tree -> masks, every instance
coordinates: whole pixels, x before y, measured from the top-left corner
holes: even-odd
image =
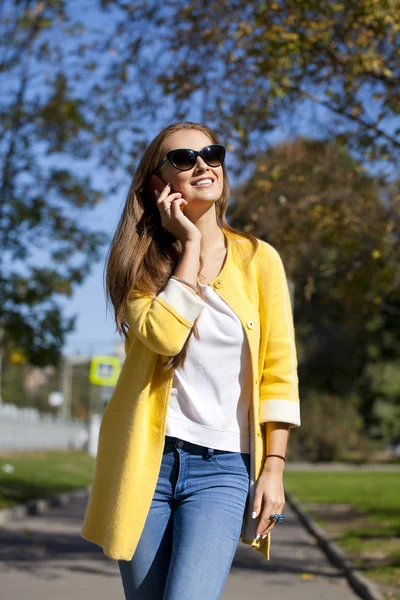
[[[30,364],[39,366],[58,363],[66,333],[74,328],[75,317],[65,319],[55,297],[72,295],[73,287],[80,284],[88,274],[94,261],[98,260],[102,246],[107,239],[105,235],[89,226],[89,211],[102,199],[104,192],[98,188],[90,175],[85,173],[86,161],[100,153],[100,164],[106,165],[107,148],[113,147],[114,136],[104,124],[106,116],[96,121],[98,115],[107,113],[100,102],[85,94],[90,87],[87,73],[93,70],[93,62],[87,58],[97,43],[88,36],[82,39],[85,30],[82,24],[73,21],[66,11],[66,2],[54,0],[49,2],[10,2],[1,9],[2,28],[0,70],[3,92],[0,108],[0,121],[3,134],[0,149],[0,328],[3,338],[3,347],[22,351]]]
[[[291,119],[295,131],[297,121],[304,122],[306,109],[312,107],[323,108],[310,115],[310,125],[316,127],[319,118],[319,134],[338,137],[358,159],[371,161],[386,160],[398,165],[400,142],[399,114],[400,96],[398,82],[400,78],[400,0],[362,0],[355,2],[300,0],[255,1],[219,0],[210,4],[179,0],[153,1],[138,3],[103,0],[103,7],[119,8],[120,16],[114,35],[108,39],[105,48],[114,47],[115,54],[109,68],[109,76],[111,80],[123,73],[125,82],[134,90],[134,82],[141,82],[139,90],[135,90],[135,113],[139,111],[143,119],[166,113],[170,104],[177,119],[193,118],[215,126],[236,151],[241,160],[237,173],[243,172],[244,163],[265,148],[267,134]]]
[[[294,282],[296,291],[294,306],[299,356],[299,379],[305,385],[301,395],[307,397],[311,389],[332,398],[343,399],[350,393],[359,398],[358,406],[366,430],[376,437],[388,438],[390,432],[396,433],[399,429],[387,427],[391,415],[397,414],[400,395],[399,381],[389,377],[382,379],[383,368],[389,373],[400,354],[400,276],[399,213],[397,206],[396,186],[382,187],[381,182],[367,173],[339,143],[308,139],[280,143],[258,157],[253,170],[245,181],[233,190],[234,201],[228,214],[230,224],[269,242],[281,253],[288,276]]]
[[[344,308],[349,324],[364,320],[366,316],[387,309],[388,298],[400,300],[400,248],[398,242],[400,231],[400,221],[398,209],[398,196],[389,195],[389,188],[382,187],[381,182],[366,172],[344,147],[336,142],[300,138],[292,142],[282,142],[256,158],[254,167],[245,181],[233,190],[234,200],[228,216],[232,224],[269,241],[280,248],[286,259],[287,270],[295,277],[298,289],[308,301],[315,293],[326,302],[338,300]]]

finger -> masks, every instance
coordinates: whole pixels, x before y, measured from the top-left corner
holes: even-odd
[[[256,533],[262,535],[269,531],[268,530],[272,528],[276,522],[274,519],[271,519],[270,515],[277,512],[275,509],[279,507],[279,505],[272,503],[266,503],[262,511]]]
[[[168,182],[163,189],[161,193],[164,197],[168,196],[168,195],[171,191],[172,187],[170,182]]]
[[[269,520],[269,525],[260,532],[260,535],[261,539],[264,539],[268,534],[276,525],[277,521],[272,519]]]
[[[159,206],[160,210],[168,210],[172,209],[173,205],[177,205],[179,207],[181,203],[182,198],[177,198],[170,200],[170,196],[169,198],[160,203],[159,202]]]
[[[184,204],[186,201],[182,198],[178,198],[174,200],[172,200],[171,204],[172,212],[174,215],[175,216],[179,214],[184,208]]]
[[[256,489],[254,497],[253,504],[252,518],[256,518],[260,513],[261,511],[263,495],[262,491],[259,491]]]
[[[175,199],[182,197],[182,196],[181,192],[175,192],[171,194],[170,193],[167,197],[163,197],[161,192],[161,194],[160,196],[157,200],[157,204],[160,205],[164,202],[168,203],[169,204]]]
[[[278,513],[278,514],[283,512],[283,506],[285,505],[279,504],[273,504],[269,506],[271,507],[263,511],[263,514],[261,515],[260,522],[257,532],[257,534],[260,533],[262,538],[265,538],[268,533],[275,527],[278,521],[276,519],[272,519],[270,515]]]
[[[260,515],[260,518],[256,532],[256,537],[261,537],[267,531],[271,524],[275,523],[274,522],[270,517],[271,511],[267,512],[262,511],[264,512]]]
[[[158,207],[161,215],[165,214],[169,217],[171,217],[172,212],[171,212],[173,200],[171,203],[168,199],[160,204],[158,204]]]
[[[171,185],[172,184],[168,183],[166,185],[161,192],[162,193],[156,193],[157,197],[157,203],[158,203],[168,197],[169,194],[171,190]],[[156,192],[158,191],[157,189]]]

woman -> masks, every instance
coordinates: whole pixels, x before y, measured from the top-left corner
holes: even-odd
[[[282,478],[289,428],[300,426],[296,349],[289,293],[284,268],[278,252],[268,243],[228,226],[225,217],[230,189],[224,163],[225,149],[207,126],[188,122],[176,123],[162,130],[147,148],[135,174],[110,250],[107,268],[107,293],[113,304],[118,331],[125,336],[126,357],[117,385],[102,418],[95,474],[81,536],[101,546],[106,555],[118,561],[126,598],[153,600],[216,600],[222,592],[239,539],[262,553],[269,561],[270,533],[277,522],[283,520],[284,490]]]

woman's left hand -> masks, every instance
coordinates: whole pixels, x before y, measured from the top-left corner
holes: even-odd
[[[283,480],[283,472],[279,470],[264,470],[259,477],[256,483],[255,494],[253,505],[253,513],[256,512],[255,518],[259,517],[259,522],[256,533],[256,539],[259,534],[263,539],[275,526],[278,521],[270,518],[270,514],[282,513],[285,503]]]

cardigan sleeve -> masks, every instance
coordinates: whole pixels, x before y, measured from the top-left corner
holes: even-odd
[[[272,294],[271,313],[271,321],[260,385],[260,407],[259,411],[260,423],[270,421],[290,423],[290,427],[298,427],[301,423],[298,385],[297,362],[294,327],[291,302],[286,274],[282,260],[277,250],[270,245],[271,283]]]
[[[194,322],[205,307],[205,302],[198,296],[191,293],[184,285],[174,279],[170,279],[162,292],[156,296],[144,294],[135,290],[131,291],[127,299],[125,316],[129,328],[149,349],[158,354],[169,356],[173,356],[179,353],[188,337]]]

